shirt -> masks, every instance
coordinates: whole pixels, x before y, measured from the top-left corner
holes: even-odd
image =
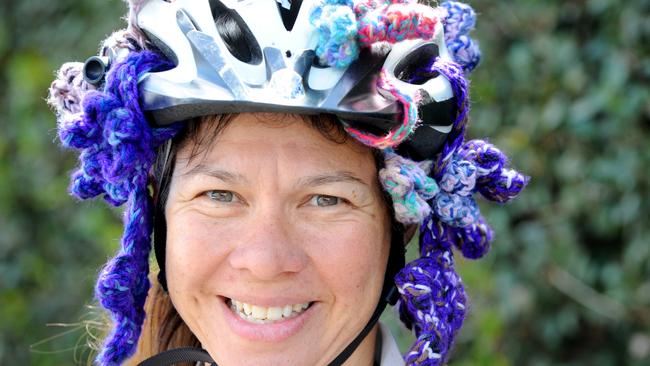
[[[381,336],[381,354],[379,362],[379,366],[404,366],[405,364],[396,342],[389,329],[385,324],[379,323],[380,332],[377,336]]]

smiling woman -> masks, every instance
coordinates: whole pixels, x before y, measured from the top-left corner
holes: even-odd
[[[316,365],[322,360],[334,359],[337,352],[350,343],[371,316],[381,293],[390,240],[389,213],[382,194],[373,154],[370,149],[351,139],[341,144],[328,139],[298,116],[290,115],[281,121],[269,121],[253,114],[240,114],[225,127],[200,157],[191,158],[190,143],[178,150],[165,211],[167,226],[166,272],[169,294],[177,311],[198,340],[214,357],[218,364],[273,364]],[[350,360],[351,364],[372,364],[374,333],[364,341]]]
[[[479,258],[487,253],[492,235],[472,195],[503,203],[517,196],[528,179],[507,166],[507,158],[497,148],[481,140],[463,141],[469,110],[467,74],[476,66],[480,53],[468,34],[474,25],[474,12],[468,6],[450,1],[435,9],[410,0],[310,1],[132,0],[128,28],[106,39],[100,55],[82,64],[65,64],[51,88],[50,103],[57,108],[62,144],[82,151],[80,169],[73,174],[72,193],[83,199],[102,195],[111,205],[127,204],[122,248],[100,273],[95,296],[113,316],[114,326],[97,358],[100,365],[167,365],[176,362],[207,362],[220,365],[402,365],[440,365],[446,362],[467,308],[463,285],[454,268],[454,247],[467,258]],[[387,304],[396,305],[403,323],[418,337],[402,360],[391,335],[377,320]],[[404,245],[419,228],[420,259],[404,264]],[[152,288],[148,278],[152,233],[159,273]]]

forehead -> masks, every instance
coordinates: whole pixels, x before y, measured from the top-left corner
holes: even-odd
[[[191,138],[180,146],[177,157],[177,167],[190,169],[198,164],[219,164],[238,165],[255,160],[262,163],[272,160],[282,162],[292,162],[297,166],[306,168],[342,169],[376,175],[376,164],[372,150],[349,137],[330,120],[323,118],[316,119],[306,116],[283,114],[262,114],[244,113],[224,119],[209,118],[199,125]]]

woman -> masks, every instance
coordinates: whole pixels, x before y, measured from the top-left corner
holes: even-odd
[[[478,192],[490,201],[505,202],[520,193],[528,178],[506,167],[506,158],[497,148],[480,140],[463,141],[469,108],[465,75],[476,66],[480,53],[467,34],[473,28],[474,12],[464,4],[448,2],[436,9],[410,1],[264,1],[153,0],[132,2],[128,28],[106,39],[101,54],[83,64],[65,64],[52,86],[50,102],[57,108],[62,143],[81,150],[81,168],[72,177],[71,193],[83,199],[102,195],[112,205],[127,203],[122,248],[101,272],[96,289],[97,300],[112,313],[115,326],[97,359],[104,366],[129,362],[160,366],[174,361],[211,362],[221,365],[402,365],[390,333],[376,322],[387,303],[397,305],[402,320],[418,337],[403,359],[410,365],[443,365],[465,314],[466,296],[453,264],[453,246],[468,258],[479,258],[488,251],[492,232],[480,215],[472,194]],[[420,227],[420,258],[404,265],[404,245]],[[148,278],[152,230],[160,283],[150,290]]]

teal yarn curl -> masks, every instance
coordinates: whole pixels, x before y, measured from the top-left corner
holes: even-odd
[[[358,26],[356,16],[352,8],[352,1],[347,1],[325,0],[322,5],[315,7],[310,16],[310,21],[313,26],[317,28],[319,36],[318,46],[315,51],[322,62],[330,66],[341,68],[345,68],[358,58],[359,52],[359,47],[356,40],[356,36],[358,32]]]
[[[423,219],[431,213],[431,206],[426,202],[436,196],[439,191],[439,187],[434,179],[428,176],[432,166],[432,162],[426,160],[418,163],[397,154],[391,149],[384,150],[385,166],[379,173],[380,180],[384,189],[388,192],[392,199],[394,207],[396,219],[405,224],[410,224],[421,223]]]

